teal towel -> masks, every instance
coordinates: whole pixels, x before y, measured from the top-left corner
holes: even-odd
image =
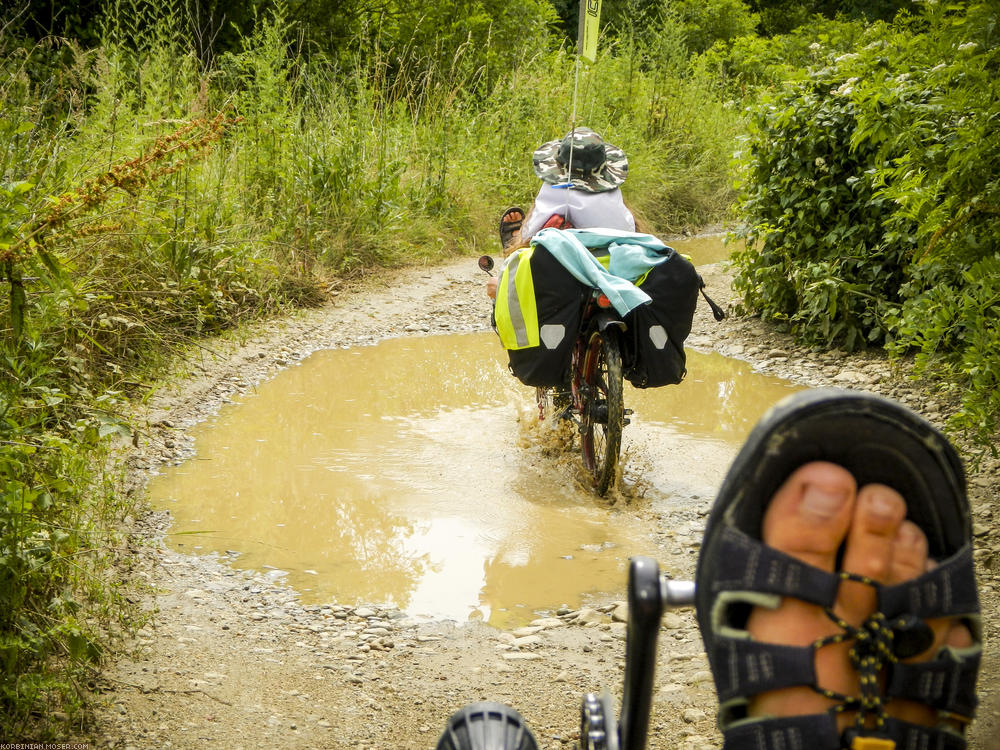
[[[600,289],[609,299],[615,310],[623,316],[640,305],[651,302],[651,298],[633,283],[652,268],[671,257],[674,250],[652,235],[608,229],[576,229],[562,230],[548,227],[536,234],[531,241],[532,245],[542,245],[580,282]],[[605,268],[592,254],[591,249],[606,249],[610,255],[609,269]]]

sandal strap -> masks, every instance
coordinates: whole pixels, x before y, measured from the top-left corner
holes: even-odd
[[[889,619],[901,614],[915,615],[921,619],[972,615],[980,611],[976,586],[971,542],[966,544],[957,552],[917,578],[894,586],[879,587],[879,608]]]
[[[843,576],[823,571],[769,546],[733,527],[727,527],[721,533],[721,553],[716,562],[719,573],[712,582],[713,593],[724,591],[751,591],[789,596],[824,607],[832,607]],[[967,616],[979,613],[980,608],[976,586],[971,542],[966,543],[960,550],[917,578],[892,586],[884,586],[871,582],[878,594],[878,609],[890,619],[903,615],[912,615],[920,619]]]
[[[764,719],[741,722],[723,730],[724,743],[723,750],[840,750],[840,738],[835,719],[829,714],[818,714]]]
[[[887,716],[883,730],[884,734],[894,741],[898,750],[966,750],[967,745],[965,737],[953,731],[937,727],[921,726]]]
[[[851,750],[848,733],[842,734],[838,731],[835,720],[831,714],[814,714],[808,715],[772,718],[740,722],[723,731],[724,743],[723,750]],[[893,741],[897,750],[966,750],[966,739],[957,733],[936,727],[920,726],[889,717],[880,730],[869,735]]]
[[[829,612],[842,579],[851,575],[828,573],[801,562],[730,526],[722,530],[713,588],[715,592],[763,593],[794,597],[826,608]],[[711,661],[720,702],[724,702],[790,686],[815,686],[815,648],[821,644],[799,647],[764,643],[716,632],[712,647]],[[877,591],[879,606],[877,617],[884,629],[898,622],[922,622],[929,618],[973,616],[979,612],[971,544],[966,544],[961,550],[916,579],[896,586],[884,587],[866,580]],[[890,670],[884,697],[918,701],[938,711],[971,718],[976,705],[975,684],[980,658],[979,653],[943,649],[935,660],[909,664],[886,652],[887,659],[876,660]],[[849,639],[868,632],[840,623]],[[713,616],[714,623],[722,624],[726,618]],[[884,709],[877,708],[876,714],[884,716]]]
[[[907,699],[922,703],[938,711],[971,718],[974,714],[978,701],[976,695],[976,681],[982,652],[959,653],[947,648],[941,651],[936,659],[917,663],[896,663],[893,667],[884,693],[891,698]]]
[[[730,525],[721,532],[721,551],[715,562],[718,572],[712,582],[713,593],[721,591],[743,591],[774,594],[792,597],[823,607],[832,607],[840,584],[840,579],[837,575],[818,569],[774,548],[768,546]]]
[[[713,648],[713,673],[720,702],[725,702],[735,698],[747,697],[767,691],[794,686],[810,686],[816,684],[814,650],[811,646],[801,647],[767,643],[743,639],[718,637]]]

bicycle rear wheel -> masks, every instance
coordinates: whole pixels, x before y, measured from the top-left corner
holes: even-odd
[[[603,496],[614,482],[618,461],[624,422],[623,377],[621,357],[617,341],[613,331],[595,332],[591,334],[581,366],[581,422],[580,426],[583,462],[598,495]]]

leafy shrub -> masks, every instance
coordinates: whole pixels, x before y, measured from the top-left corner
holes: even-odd
[[[997,426],[996,393],[1000,360],[995,334],[998,314],[993,277],[1000,230],[995,218],[1000,209],[1000,144],[993,135],[1000,120],[996,11],[984,3],[958,9],[929,3],[921,16],[869,28],[865,45],[761,104],[754,112],[750,139],[745,152],[743,210],[747,248],[737,255],[737,287],[747,308],[786,324],[805,342],[854,347],[886,343],[896,355],[918,350],[917,373],[956,382],[963,389],[963,411],[954,421],[987,446]]]
[[[92,593],[85,581],[115,542],[113,532],[104,523],[103,484],[93,479],[93,468],[100,459],[104,438],[123,429],[114,414],[117,404],[112,396],[95,399],[84,387],[65,376],[74,366],[66,354],[35,340],[27,340],[15,353],[6,345],[0,347],[0,596],[0,725],[5,737],[18,737],[41,731],[36,712],[46,706],[72,707],[78,699],[76,682],[104,653],[102,629],[116,613],[111,591]]]
[[[788,80],[801,78],[806,69],[833,59],[852,50],[866,27],[859,22],[827,19],[816,15],[806,23],[786,33],[771,37],[746,35],[723,41],[716,41],[703,55],[705,65],[713,71],[732,95],[752,95],[757,88],[778,87]]]
[[[735,285],[748,308],[761,313],[765,318],[790,324],[793,331],[807,342],[856,348],[868,342],[881,343],[885,334],[881,321],[884,304],[898,301],[903,269],[915,246],[903,234],[891,240],[884,232],[883,218],[890,206],[878,191],[870,168],[881,163],[877,146],[854,138],[857,128],[857,105],[851,96],[853,88],[837,70],[826,69],[766,101],[753,119],[745,172],[746,188],[741,209],[748,223],[743,233],[747,246],[734,258],[740,270]]]
[[[759,21],[759,16],[751,12],[745,0],[677,0],[673,6],[683,25],[687,47],[691,53],[702,53],[717,42],[723,42],[753,34]]]

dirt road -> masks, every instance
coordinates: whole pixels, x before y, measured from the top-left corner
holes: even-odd
[[[450,712],[469,702],[490,698],[518,707],[543,748],[570,748],[576,739],[581,695],[607,688],[620,697],[625,629],[619,604],[557,612],[511,633],[480,625],[425,622],[377,606],[301,605],[296,594],[265,574],[238,572],[221,559],[178,555],[161,544],[170,519],[162,512],[145,511],[135,521],[131,575],[144,586],[149,619],[130,641],[129,654],[107,668],[97,686],[98,713],[90,740],[96,748],[432,748]],[[186,429],[217,411],[224,402],[319,348],[366,345],[390,337],[488,329],[489,307],[475,259],[463,258],[436,268],[413,269],[334,290],[331,305],[260,327],[240,341],[217,341],[190,359],[144,413],[140,448],[129,458],[130,480],[138,492],[157,466],[183,458],[191,448]],[[949,415],[949,402],[916,389],[877,355],[810,354],[752,320],[730,320],[718,325],[702,303],[689,345],[743,359],[760,370],[811,385],[838,385],[878,391],[902,400],[940,424]],[[712,683],[691,609],[664,617],[649,747],[686,750],[718,747]],[[997,588],[1000,581],[1000,510],[995,506],[1000,486],[996,462],[988,462],[970,477],[986,623],[987,653],[982,675],[983,715],[972,731],[972,748],[983,750],[998,732]],[[608,511],[641,517],[663,528],[663,554],[681,549],[681,567],[691,575],[708,499],[703,507],[667,521],[641,502],[621,502]],[[719,266],[703,267],[710,294],[719,302],[729,301],[728,276]]]

